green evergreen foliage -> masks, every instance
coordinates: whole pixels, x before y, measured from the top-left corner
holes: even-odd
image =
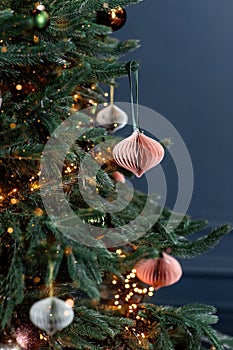
[[[194,305],[187,305],[179,308],[165,307],[159,307],[152,305],[148,305],[145,307],[147,312],[143,313],[144,317],[150,318],[151,323],[150,328],[150,336],[157,338],[156,349],[162,349],[167,348],[172,349],[184,347],[188,349],[200,349],[201,345],[201,341],[200,340],[202,336],[206,336],[217,349],[223,349],[219,340],[210,325],[215,323],[219,320],[214,314],[216,311],[214,307],[205,305],[192,304]],[[183,339],[185,334],[185,340]]]
[[[128,185],[122,185],[122,205],[125,209],[112,214],[106,213],[100,202],[98,210],[88,205],[82,195],[78,179],[82,159],[86,156],[92,165],[86,169],[86,189],[95,193],[97,189],[101,197],[110,201],[116,197],[117,184],[112,177],[112,171],[119,170],[116,164],[109,162],[106,166],[95,165],[97,176],[93,180],[93,155],[86,152],[102,141],[111,141],[113,146],[118,140],[107,133],[104,129],[95,127],[92,114],[79,113],[80,131],[85,131],[85,137],[81,137],[71,146],[69,154],[63,154],[65,161],[62,177],[66,198],[75,214],[85,223],[91,223],[89,233],[81,226],[76,236],[84,237],[90,233],[93,226],[111,229],[118,228],[113,238],[127,238],[134,243],[125,244],[121,247],[122,255],[117,254],[117,248],[108,248],[90,235],[90,246],[86,246],[62,234],[55,222],[50,220],[44,209],[39,189],[40,160],[45,145],[49,137],[59,125],[77,111],[106,101],[105,89],[114,79],[127,75],[127,63],[118,59],[139,46],[138,41],[129,39],[123,42],[116,40],[107,26],[96,24],[96,12],[102,8],[104,0],[45,0],[43,4],[50,18],[49,24],[43,28],[36,28],[31,12],[36,8],[33,0],[3,0],[0,5],[0,89],[2,96],[0,127],[0,234],[1,241],[0,292],[0,325],[2,336],[9,331],[14,332],[20,322],[29,321],[28,311],[33,302],[48,296],[51,290],[50,282],[50,265],[53,264],[54,294],[64,300],[71,296],[75,302],[75,317],[72,324],[52,337],[46,337],[41,340],[40,349],[121,350],[153,349],[158,350],[190,350],[207,349],[205,344],[214,345],[217,350],[233,349],[232,339],[217,333],[211,326],[217,322],[216,310],[210,306],[193,304],[178,308],[140,303],[139,315],[144,318],[142,324],[121,310],[113,307],[112,281],[113,275],[122,281],[140,259],[152,257],[156,258],[168,248],[175,257],[190,258],[207,251],[232,229],[230,225],[219,227],[199,238],[193,238],[193,234],[203,230],[208,226],[205,220],[193,221],[186,215],[181,222],[179,215],[173,217],[172,226],[166,227],[172,212],[158,206],[156,195],[150,195],[150,211],[148,217],[141,217],[140,222],[126,229],[120,228],[140,214],[149,196],[134,190],[132,201],[127,205]],[[134,4],[139,0],[109,0],[109,8]],[[136,229],[147,233],[135,240]],[[69,218],[63,217],[59,224],[66,226]],[[131,62],[132,71],[138,68],[138,62]],[[51,167],[51,174],[56,174],[59,169]],[[72,171],[65,172],[65,167],[72,165]],[[110,293],[104,296],[103,287]],[[69,139],[64,139],[64,144],[69,144]],[[37,335],[44,333],[37,329]],[[146,338],[139,337],[142,332]],[[131,176],[126,170],[124,175]],[[153,224],[159,213],[159,219]]]

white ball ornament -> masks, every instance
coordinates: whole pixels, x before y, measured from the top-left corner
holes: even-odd
[[[73,310],[66,302],[55,297],[48,297],[37,302],[33,304],[30,310],[30,319],[33,324],[42,330],[43,330],[50,336],[54,335],[57,331],[61,330],[71,324],[74,318],[74,314]]]
[[[103,127],[111,133],[115,133],[116,131],[121,129],[127,125],[128,119],[128,115],[121,109],[114,104],[111,104],[101,110],[97,113],[96,120],[99,125]]]

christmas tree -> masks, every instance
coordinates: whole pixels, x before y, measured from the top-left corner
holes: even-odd
[[[129,75],[131,84],[133,76],[137,79],[138,63],[118,60],[122,55],[138,47],[137,40],[118,41],[111,32],[121,28],[126,20],[126,7],[138,0],[111,0],[106,2],[99,0],[45,0],[43,4],[27,0],[3,0],[0,5],[0,59],[1,73],[0,88],[1,94],[0,149],[0,223],[1,245],[0,313],[1,325],[0,349],[81,349],[126,350],[147,349],[167,349],[233,349],[233,342],[229,337],[218,334],[212,326],[218,321],[214,306],[198,304],[177,307],[154,305],[150,299],[156,290],[173,284],[181,278],[182,270],[177,258],[190,258],[207,251],[232,229],[229,225],[219,227],[197,239],[192,239],[192,234],[203,230],[208,226],[205,220],[192,221],[188,216],[177,215],[158,205],[157,197],[134,190],[130,192],[126,178],[139,177],[147,170],[162,160],[167,143],[161,140],[155,142],[139,128],[138,120],[133,120],[133,134],[124,140],[113,134],[127,124],[127,115],[113,103],[113,92],[117,78]],[[109,86],[111,91],[110,103],[108,107],[107,91]],[[98,108],[103,103],[103,110]]]

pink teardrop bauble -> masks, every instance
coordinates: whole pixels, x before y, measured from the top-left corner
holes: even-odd
[[[121,173],[117,171],[115,171],[111,173],[112,177],[116,182],[125,183],[126,179],[125,181],[125,176]]]
[[[164,156],[164,149],[160,143],[149,137],[145,135],[138,130],[135,130],[131,135],[114,146],[113,151],[113,156],[117,164],[133,173],[138,177],[141,177],[146,171],[159,164],[162,160]]]
[[[174,284],[181,278],[182,274],[182,268],[179,262],[173,257],[165,253],[164,252],[162,258],[152,259],[146,259],[139,261],[136,267],[136,274],[138,279],[147,284],[153,286],[157,290],[162,287],[168,286]]]

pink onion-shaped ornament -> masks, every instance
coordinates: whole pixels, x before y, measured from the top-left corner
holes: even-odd
[[[115,146],[113,149],[113,156],[117,164],[133,173],[138,177],[141,177],[146,171],[159,164],[162,160],[164,156],[164,149],[160,143],[153,139],[147,136],[142,133],[137,129],[128,137],[117,144]]]
[[[126,179],[125,181],[125,177],[124,174],[121,173],[117,171],[115,171],[111,173],[112,177],[116,182],[125,183]]]
[[[138,278],[143,282],[154,287],[156,291],[157,290],[162,287],[168,286],[174,284],[181,278],[182,274],[182,268],[179,262],[173,257],[165,253],[164,252],[162,257],[155,259],[144,259],[138,262],[136,266],[136,274]]]

